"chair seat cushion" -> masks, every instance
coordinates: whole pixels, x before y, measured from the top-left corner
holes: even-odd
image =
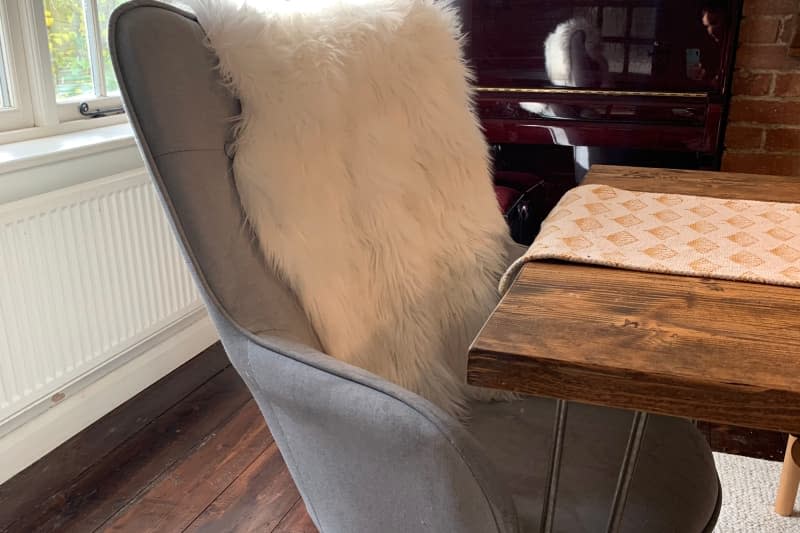
[[[718,513],[720,492],[712,454],[705,440],[690,421],[681,419],[652,415],[648,419],[644,440],[625,509],[621,531],[629,533],[700,532],[711,529]],[[560,480],[553,531],[567,533],[594,533],[605,529],[632,420],[632,412],[614,409],[569,403]],[[517,402],[475,403],[469,429],[479,441],[513,494],[523,532],[538,532],[554,422],[555,400],[528,397]]]

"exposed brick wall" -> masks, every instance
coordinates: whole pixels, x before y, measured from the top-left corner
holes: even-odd
[[[733,85],[733,97],[726,133],[722,170],[800,176],[800,59],[787,56],[787,50],[800,18],[800,0],[744,0],[743,12]]]

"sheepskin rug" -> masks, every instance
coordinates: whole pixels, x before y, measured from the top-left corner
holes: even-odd
[[[467,348],[498,300],[497,286],[513,246],[493,192],[487,148],[471,105],[470,75],[462,59],[460,23],[452,6],[428,0],[382,0],[338,2],[303,1],[241,2],[221,0],[199,0],[191,3],[220,61],[221,71],[242,104],[234,162],[235,179],[248,217],[266,257],[292,288],[319,336],[327,354],[367,370],[423,396],[454,416],[464,416],[468,397],[490,398],[497,394],[465,387]]]

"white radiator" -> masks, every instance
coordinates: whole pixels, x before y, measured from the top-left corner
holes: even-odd
[[[0,206],[0,436],[64,399],[72,391],[77,390],[129,360],[138,346],[192,315],[201,316],[202,306],[147,174],[143,169],[87,183]]]

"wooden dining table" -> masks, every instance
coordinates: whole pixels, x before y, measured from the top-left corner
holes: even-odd
[[[563,400],[558,403],[551,473],[546,498],[556,497],[559,448],[558,432],[563,430],[566,400],[633,410],[643,415],[635,417],[608,528],[614,530],[615,513],[621,513],[648,412],[707,421],[800,434],[800,288],[637,271],[557,261],[538,261],[525,264],[469,349],[467,380],[470,384]],[[718,172],[674,170],[593,165],[583,184],[599,184],[635,191],[684,194],[722,198],[800,203],[800,178]]]

